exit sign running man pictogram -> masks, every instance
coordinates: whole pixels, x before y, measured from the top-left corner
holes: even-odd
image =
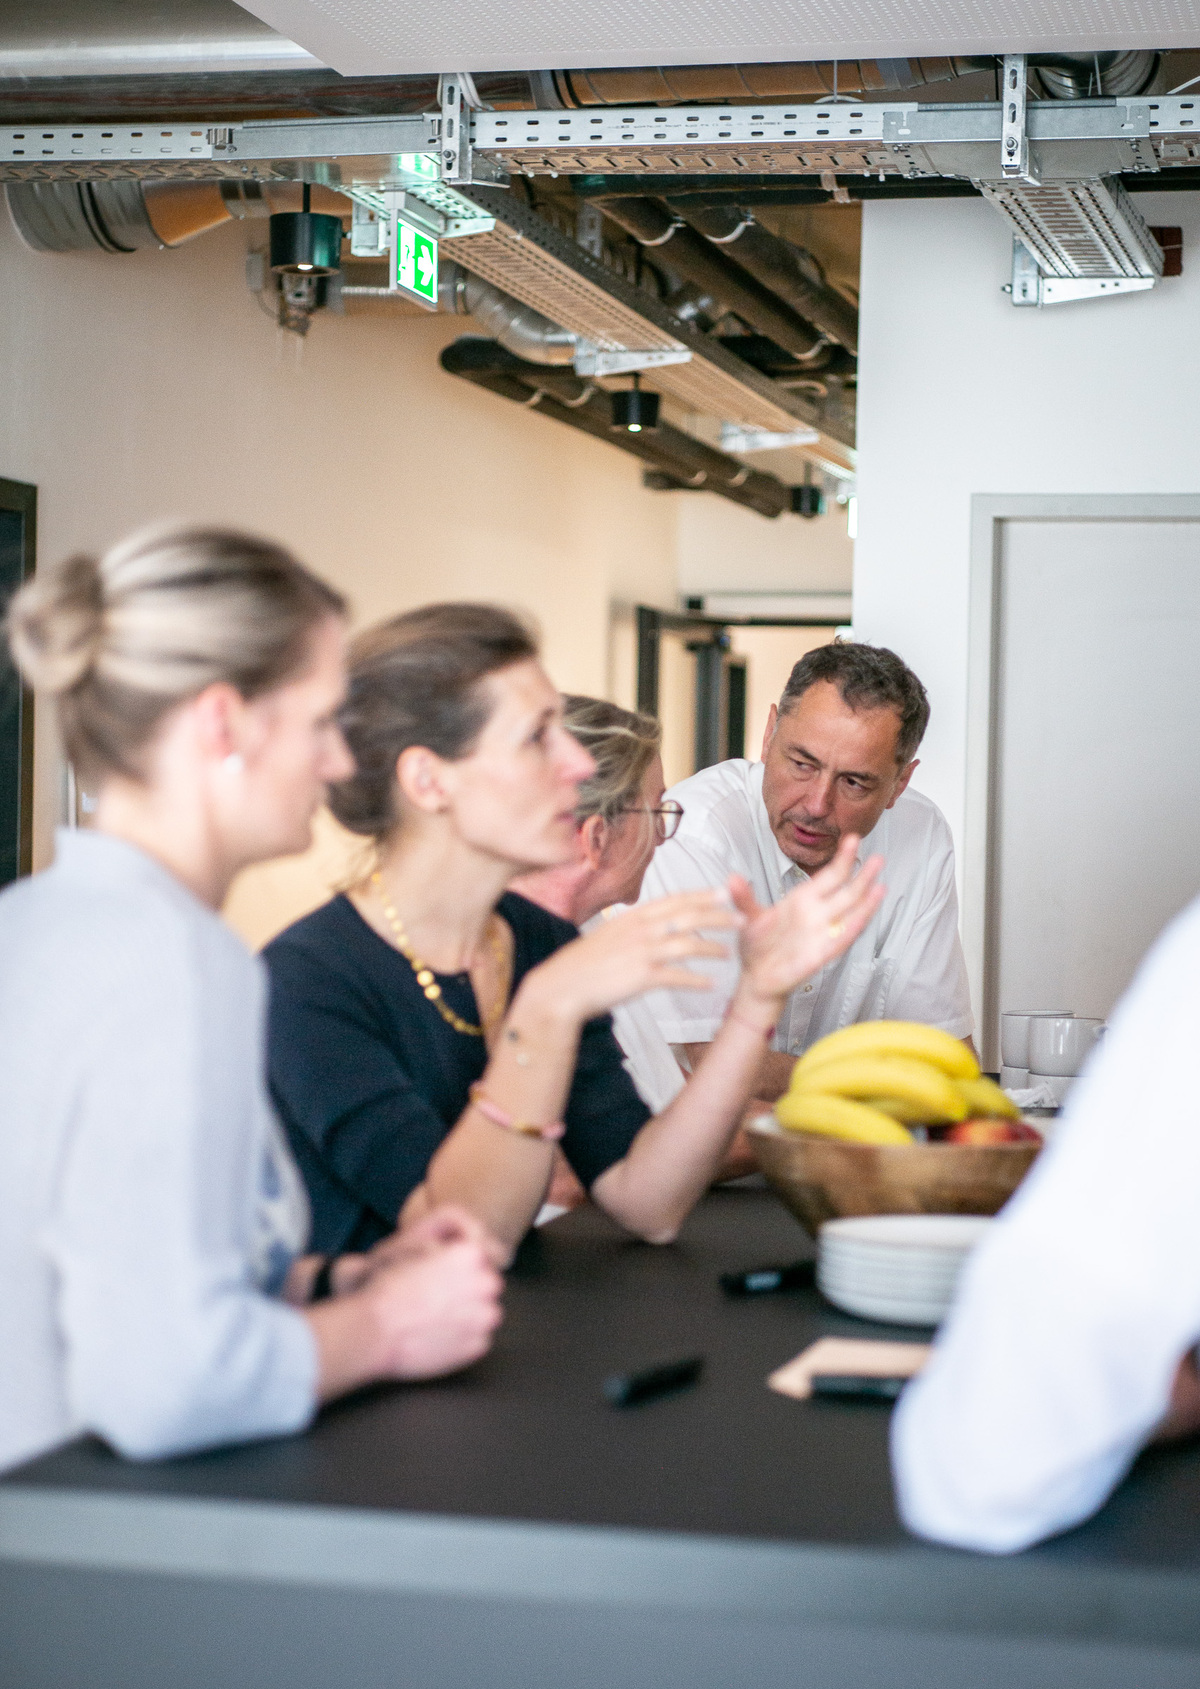
[[[395,220],[393,249],[394,265],[392,287],[407,293],[429,307],[436,308],[438,284],[438,241],[397,214]]]

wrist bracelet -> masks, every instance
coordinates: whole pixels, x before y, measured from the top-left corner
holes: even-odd
[[[334,1293],[332,1276],[336,1256],[325,1256],[313,1279],[308,1302],[314,1303],[331,1298]]]
[[[469,1093],[471,1101],[477,1111],[493,1124],[516,1134],[552,1142],[562,1138],[565,1130],[564,1124],[556,1123],[543,1125],[518,1121],[501,1109],[485,1095],[480,1084],[471,1085]]]
[[[769,1042],[775,1034],[776,1030],[775,1023],[766,1028],[762,1028],[747,1020],[730,1008],[726,1013],[726,1019],[734,1021],[762,1037]]]

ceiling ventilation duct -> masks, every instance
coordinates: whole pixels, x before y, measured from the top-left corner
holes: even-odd
[[[1031,60],[1034,78],[1046,97],[1061,99],[1081,99],[1091,97],[1118,98],[1142,94],[1150,88],[1156,78],[1162,54],[1148,51],[1069,53],[1049,58],[1040,55]]]
[[[259,183],[252,181],[166,181],[116,180],[100,181],[45,181],[11,182],[6,185],[8,207],[18,233],[26,245],[40,252],[62,252],[98,249],[115,254],[150,248],[174,247],[232,219],[267,217],[271,209]]]
[[[996,61],[992,56],[912,59],[906,58],[711,65],[685,65],[542,71],[529,74],[535,103],[540,109],[576,109],[596,106],[711,103],[822,99],[837,93],[894,92],[993,70]]]
[[[456,264],[442,265],[439,280],[439,304],[442,309],[457,314],[468,314],[507,351],[527,361],[542,365],[571,365],[580,337]]]

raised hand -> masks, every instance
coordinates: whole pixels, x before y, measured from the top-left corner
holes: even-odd
[[[759,907],[747,882],[736,875],[730,878],[730,896],[745,920],[740,939],[744,986],[758,998],[781,1000],[829,962],[843,954],[867,926],[882,902],[886,890],[877,880],[884,863],[881,856],[870,857],[856,873],[854,862],[860,839],[849,834],[843,838],[832,861],[774,905]]]
[[[560,950],[525,977],[539,992],[548,990],[557,1004],[582,1022],[623,1002],[657,988],[705,990],[712,982],[685,965],[690,960],[727,957],[727,946],[705,935],[715,930],[741,928],[744,918],[721,887],[680,894],[637,905]]]

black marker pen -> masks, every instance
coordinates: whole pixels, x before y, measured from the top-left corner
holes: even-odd
[[[896,1400],[910,1378],[897,1376],[825,1374],[817,1373],[811,1377],[811,1392],[814,1397],[835,1398],[855,1398],[890,1402]]]
[[[697,1381],[703,1372],[704,1356],[694,1356],[680,1360],[661,1364],[634,1373],[613,1375],[604,1380],[603,1391],[610,1404],[621,1407],[635,1405],[658,1396],[687,1386]]]

